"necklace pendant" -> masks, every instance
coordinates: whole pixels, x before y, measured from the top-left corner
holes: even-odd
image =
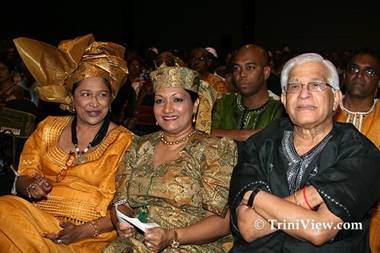
[[[141,222],[146,223],[147,223],[148,219],[148,211],[147,207],[143,206],[145,207],[142,207],[138,215],[138,218]]]
[[[85,162],[85,160],[83,156],[79,154],[78,154],[76,158],[75,163],[77,165],[79,165]]]

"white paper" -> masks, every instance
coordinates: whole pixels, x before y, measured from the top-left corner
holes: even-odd
[[[138,228],[144,232],[149,228],[159,227],[159,225],[155,223],[145,223],[141,222],[138,218],[132,218],[127,216],[121,212],[116,208],[116,212],[118,219],[120,223],[127,223],[127,222],[133,225]]]

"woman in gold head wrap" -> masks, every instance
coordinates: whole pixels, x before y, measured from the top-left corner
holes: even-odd
[[[211,111],[216,93],[207,83],[199,80],[198,74],[194,71],[184,67],[163,67],[151,73],[155,93],[154,104],[154,114],[161,131],[142,137],[141,140],[134,141],[126,157],[126,166],[118,170],[119,185],[114,201],[115,209],[119,211],[138,218],[143,222],[156,223],[159,227],[147,229],[144,234],[133,232],[130,225],[123,224],[118,222],[116,211],[112,212],[113,221],[118,230],[120,237],[109,245],[103,252],[214,252],[223,252],[223,237],[229,233],[229,214],[227,204],[227,200],[230,176],[236,160],[236,151],[234,142],[225,138],[219,139],[208,135],[210,128]]]
[[[12,196],[0,197],[0,249],[9,252],[99,252],[111,240],[116,237],[108,212],[108,207],[114,195],[115,189],[115,174],[118,166],[122,165],[123,154],[132,141],[134,135],[124,128],[115,124],[107,117],[111,103],[127,74],[126,63],[123,59],[124,48],[114,43],[102,42],[94,42],[92,34],[63,42],[57,48],[41,42],[25,38],[15,39],[16,46],[27,67],[39,83],[38,91],[41,99],[60,103],[62,108],[74,111],[73,116],[57,117],[49,117],[41,122],[25,144],[21,157],[14,189],[22,197]]]

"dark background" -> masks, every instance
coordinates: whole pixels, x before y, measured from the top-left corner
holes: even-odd
[[[166,0],[123,0],[83,1],[79,0],[55,1],[29,0],[31,1],[10,0],[2,2],[0,39],[10,39],[20,36],[30,37],[56,45],[60,41],[93,32],[96,39],[122,43],[131,48],[145,48],[154,46],[160,49],[189,49],[196,46],[212,46],[218,49],[228,50],[250,42],[255,42],[269,49],[279,49],[285,46],[301,51],[335,51],[352,50],[365,47],[378,48],[380,44],[380,26],[379,10],[375,1],[357,1],[353,2],[341,1],[293,1],[215,0],[172,1]]]

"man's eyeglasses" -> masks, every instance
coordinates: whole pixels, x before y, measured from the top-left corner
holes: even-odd
[[[307,90],[311,92],[320,92],[324,90],[328,87],[331,87],[331,85],[325,82],[320,82],[314,81],[306,84],[302,83],[292,82],[293,83],[288,83],[286,91],[288,93],[292,93],[292,94],[301,92],[303,88],[303,86],[306,86]]]
[[[195,57],[195,56],[190,59],[193,61],[197,61],[195,60],[202,61],[208,61],[209,59],[209,58],[205,56],[199,57]]]
[[[364,70],[364,74],[368,77],[374,77],[378,75],[375,69],[376,68],[368,67],[368,66],[361,68],[357,64],[353,64],[353,63],[348,65],[347,70],[351,73],[356,75],[357,74],[363,70]]]

